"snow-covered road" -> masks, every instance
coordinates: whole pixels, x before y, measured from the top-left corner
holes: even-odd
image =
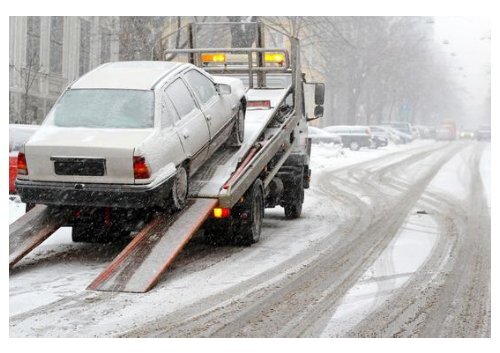
[[[281,208],[267,210],[261,242],[249,248],[211,246],[204,243],[201,235],[194,238],[156,288],[145,294],[109,293],[86,291],[86,287],[125,245],[72,244],[68,228],[63,228],[10,271],[10,335],[15,337],[36,336],[172,336],[176,337],[221,336],[281,337],[286,336],[490,336],[489,250],[490,230],[489,144],[473,142],[440,143],[417,141],[409,145],[355,152],[335,149],[330,145],[314,145],[312,158],[313,182],[307,193],[302,219],[286,221]],[[11,222],[22,214],[22,203],[10,200]],[[475,232],[481,232],[475,251],[465,255],[464,249],[471,246]],[[456,258],[463,255],[473,267],[465,270]],[[438,330],[437,319],[445,323]],[[461,270],[468,275],[457,278]],[[472,306],[472,298],[481,298]]]

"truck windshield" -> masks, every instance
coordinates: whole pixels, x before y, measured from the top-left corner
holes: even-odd
[[[153,128],[153,108],[154,95],[152,91],[138,90],[114,89],[75,89],[66,91],[55,107],[53,113],[52,125],[63,127],[111,128],[128,128],[132,129]]]

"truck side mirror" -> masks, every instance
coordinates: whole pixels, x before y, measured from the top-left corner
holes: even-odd
[[[316,118],[320,118],[323,117],[324,111],[324,107],[321,105],[317,105],[314,110],[314,115]]]
[[[312,117],[307,117],[307,119],[305,120],[310,121],[315,120],[319,118],[323,117],[324,111],[324,107],[320,105],[316,105],[314,109],[314,116]]]
[[[325,91],[325,87],[324,83],[315,83],[315,105],[318,106],[322,106],[324,103]],[[315,109],[315,116],[316,114],[316,108],[318,108],[317,106]]]

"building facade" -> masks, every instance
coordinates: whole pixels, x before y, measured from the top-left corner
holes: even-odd
[[[79,77],[104,62],[117,61],[119,57],[119,35],[120,22],[118,17],[58,17],[21,16],[9,18],[9,123],[23,123],[27,124],[40,123],[44,118],[66,86]]]

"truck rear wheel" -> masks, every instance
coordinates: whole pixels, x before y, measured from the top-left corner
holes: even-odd
[[[264,217],[264,198],[262,181],[258,179],[249,190],[241,207],[239,224],[234,235],[236,244],[246,246],[256,243],[260,240],[263,219]]]

